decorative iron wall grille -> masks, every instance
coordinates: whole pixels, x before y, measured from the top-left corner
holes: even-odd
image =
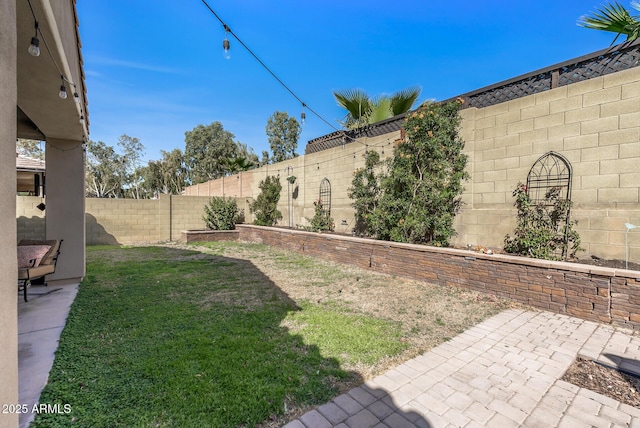
[[[527,177],[527,192],[531,201],[535,203],[539,203],[544,200],[547,192],[553,188],[561,188],[560,194],[563,199],[567,200],[571,200],[571,189],[572,169],[570,163],[565,157],[558,153],[550,151],[539,158],[532,167]]]
[[[532,166],[527,177],[527,193],[531,202],[536,205],[543,204],[551,191],[557,189],[560,200],[571,202],[572,168],[570,163],[565,157],[558,153],[550,151],[539,158]],[[563,259],[566,257],[566,249],[568,242],[567,230],[565,228],[564,244],[561,255]],[[570,206],[568,207],[564,224],[562,227],[570,222]]]
[[[331,208],[331,186],[330,182],[326,177],[320,182],[319,195],[319,199],[321,202],[323,207],[323,211],[326,216],[330,216]]]

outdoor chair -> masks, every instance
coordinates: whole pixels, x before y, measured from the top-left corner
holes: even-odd
[[[31,284],[31,280],[42,278],[55,272],[57,261],[60,254],[61,245],[63,240],[31,240],[23,239],[18,244],[17,250],[18,258],[18,291],[23,290],[24,294],[24,301],[28,302],[27,289]],[[46,287],[47,283],[45,280],[44,284]]]

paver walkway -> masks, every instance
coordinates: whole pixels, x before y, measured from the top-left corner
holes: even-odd
[[[608,326],[548,312],[530,312],[512,309],[501,313],[470,329],[451,340],[367,382],[287,424],[284,428],[320,428],[331,427],[350,428],[457,427],[583,427],[640,426],[640,410],[607,397],[559,380],[578,354],[640,374],[640,338]]]

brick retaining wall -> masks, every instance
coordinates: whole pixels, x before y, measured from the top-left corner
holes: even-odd
[[[594,321],[614,324],[640,330],[640,271],[604,268],[572,263],[550,261],[498,254],[489,255],[462,250],[380,241],[337,235],[243,225],[238,225],[239,239],[243,241],[262,243],[341,263],[345,263],[383,273],[449,286],[456,286],[509,299],[538,308]]]

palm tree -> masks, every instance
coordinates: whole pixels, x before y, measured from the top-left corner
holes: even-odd
[[[628,41],[634,40],[640,38],[640,15],[632,16],[627,9],[626,9],[616,1],[615,2],[602,6],[601,9],[594,11],[591,16],[587,15],[580,17],[577,23],[581,27],[617,33],[612,43],[612,46],[621,34],[626,35]],[[640,2],[632,0],[631,5],[636,10],[640,11]]]
[[[346,128],[353,129],[369,124],[375,123],[380,121],[397,115],[409,111],[420,95],[422,89],[416,88],[409,88],[396,92],[390,96],[386,95],[381,95],[372,99],[363,91],[359,89],[352,89],[340,91],[333,91],[337,104],[348,111],[341,124]]]
[[[244,157],[237,157],[235,158],[225,159],[224,163],[227,169],[227,172],[231,175],[235,174],[239,172],[246,171],[253,168],[256,164]]]

